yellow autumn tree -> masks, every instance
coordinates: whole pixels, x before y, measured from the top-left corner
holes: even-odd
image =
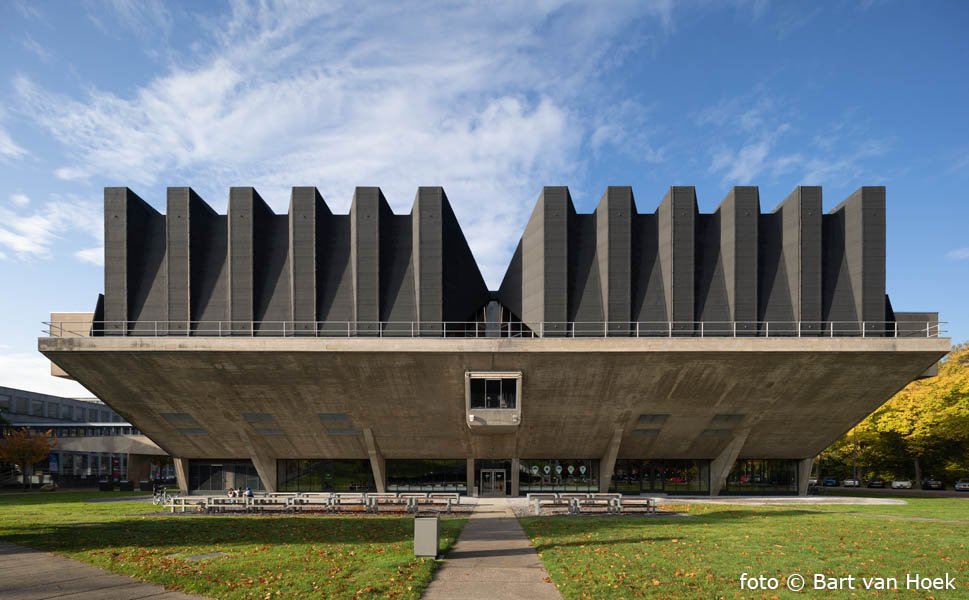
[[[893,469],[902,470],[902,475],[911,472],[918,481],[926,473],[951,479],[969,476],[969,342],[956,347],[941,363],[938,376],[912,382],[827,450],[826,454],[847,464],[856,453],[869,472],[888,474]]]

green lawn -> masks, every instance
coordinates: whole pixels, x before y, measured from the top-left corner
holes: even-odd
[[[969,598],[969,498],[944,498],[936,499],[909,499],[905,506],[819,506],[750,507],[731,505],[686,505],[667,507],[688,514],[683,517],[604,517],[600,518],[526,517],[520,521],[537,548],[555,584],[566,598],[771,598],[884,597],[898,593],[873,590],[788,592],[783,587],[787,574],[798,572],[808,577],[810,591],[813,574],[898,577],[904,598]],[[904,590],[905,574],[914,572],[935,577],[948,573],[957,580],[957,590],[915,593]],[[775,592],[740,590],[739,576],[742,572],[779,578],[780,588]],[[922,518],[939,519],[935,521],[913,520]]]
[[[412,520],[404,517],[259,516],[159,515],[158,508],[143,502],[90,502],[86,500],[126,494],[92,493],[0,494],[0,540],[54,552],[166,587],[216,598],[318,597],[333,598],[418,598],[430,581],[437,562],[413,557]],[[450,547],[466,521],[462,519],[442,519],[442,548]],[[222,551],[226,556],[194,561],[186,559],[191,556]]]

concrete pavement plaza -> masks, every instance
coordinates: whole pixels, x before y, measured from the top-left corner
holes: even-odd
[[[432,582],[423,595],[424,600],[464,599],[468,600],[502,598],[509,600],[518,599],[544,600],[561,599],[561,595],[552,583],[537,553],[524,533],[515,516],[514,508],[523,509],[524,499],[480,499],[470,519],[455,544],[445,557]]]
[[[144,598],[154,600],[192,600],[200,597],[167,590],[161,586],[145,583],[130,577],[110,573],[102,569],[67,558],[5,542],[0,542],[0,596],[5,600],[40,600],[54,598],[61,600],[131,600]]]

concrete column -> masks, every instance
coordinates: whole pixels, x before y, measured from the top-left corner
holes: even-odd
[[[175,470],[177,484],[181,494],[183,495],[187,495],[189,491],[188,478],[188,459],[182,458],[174,457],[173,462]]]
[[[717,457],[712,460],[710,466],[710,483],[711,485],[710,496],[718,496],[724,485],[729,473],[735,462],[750,433],[750,429],[742,429],[737,431],[735,435]]]
[[[276,492],[277,476],[277,464],[276,457],[266,450],[243,428],[239,435],[250,456],[252,462],[263,485],[266,492]]]
[[[806,496],[808,492],[810,474],[813,465],[814,457],[798,460],[798,496]]]
[[[608,492],[614,470],[615,462],[617,458],[623,434],[624,428],[622,425],[618,425],[615,429],[612,437],[604,455],[600,460],[599,471],[599,492],[603,493]]]
[[[377,446],[371,429],[365,428],[363,432],[375,483],[378,493],[382,493],[386,492],[386,461],[379,451]]]
[[[474,458],[467,458],[467,493],[470,497],[471,495],[477,496],[474,493],[475,479],[475,463]]]
[[[511,483],[511,496],[516,497],[520,495],[519,484],[519,480],[520,458],[511,458],[511,471],[509,475]]]

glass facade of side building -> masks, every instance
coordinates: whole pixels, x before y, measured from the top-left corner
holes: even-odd
[[[0,414],[8,424],[3,427],[7,430],[51,431],[55,438],[63,440],[75,438],[92,438],[96,440],[119,436],[142,435],[140,431],[113,410],[95,398],[67,398],[0,386]],[[95,485],[99,479],[127,479],[129,475],[129,455],[116,452],[76,452],[55,446],[46,461],[33,467],[32,484],[56,483],[62,487]],[[174,481],[174,468],[170,457],[152,457],[147,477]],[[20,483],[11,465],[0,465],[0,484],[20,485]]]

